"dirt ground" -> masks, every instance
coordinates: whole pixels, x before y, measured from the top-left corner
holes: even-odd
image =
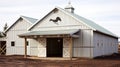
[[[114,56],[114,54],[110,56],[100,57],[99,57],[92,59],[82,59],[78,58],[80,59],[69,61],[71,60],[48,60],[34,59],[26,59],[22,57],[24,56],[0,56],[0,67],[120,67],[120,55],[116,55],[116,53]]]

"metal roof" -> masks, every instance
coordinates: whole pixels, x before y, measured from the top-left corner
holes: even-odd
[[[64,9],[57,7],[59,9],[70,15],[75,18],[79,20],[77,21],[81,21],[79,22],[83,21],[81,22],[84,23],[88,26],[89,26],[95,30],[96,31],[98,31],[102,33],[116,37],[119,37],[108,30],[97,24],[92,21],[78,15],[74,13],[69,12]]]
[[[28,20],[29,22],[34,23],[39,19],[37,19],[33,18],[24,16],[20,16]]]
[[[101,26],[97,24],[92,21],[82,17],[74,13],[69,12],[64,9],[57,7],[55,8],[50,12],[44,17],[41,19],[36,22],[38,23],[36,23],[29,28],[29,30],[30,30],[36,26],[34,25],[36,25],[41,21],[47,16],[51,13],[53,13],[51,12],[55,10],[54,9],[57,9],[67,14],[75,19],[76,19],[80,22],[84,24],[89,27],[95,31],[101,32],[101,33],[105,34],[115,37],[119,38],[118,37],[118,36],[109,31]]]
[[[82,17],[75,14],[71,14],[74,16],[88,25],[94,28],[95,30],[96,28],[96,32],[97,31],[108,34],[109,35],[111,35],[116,37],[118,36],[114,34],[103,27],[97,24],[92,21]]]
[[[19,22],[16,22],[22,18],[30,23],[32,23],[32,24],[36,22],[38,20],[36,19],[24,16],[20,16],[15,22],[16,23],[14,23],[7,29],[5,30],[5,34],[8,30],[9,32],[9,29],[10,29],[17,23]]]
[[[70,34],[71,35],[79,31],[78,29],[71,29],[67,30],[54,30],[42,31],[33,31],[26,33],[18,35],[20,36],[26,36],[39,35],[61,35]]]

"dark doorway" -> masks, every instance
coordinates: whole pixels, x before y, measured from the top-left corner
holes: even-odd
[[[6,41],[0,41],[0,55],[6,55]]]
[[[46,46],[47,50],[47,57],[62,57],[63,53],[63,38],[47,38],[47,48]]]

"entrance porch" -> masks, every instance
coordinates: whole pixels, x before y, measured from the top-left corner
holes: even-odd
[[[25,47],[25,52],[24,57],[27,58],[27,39],[37,39],[37,42],[38,40],[41,44],[42,46],[42,42],[39,41],[43,40],[44,45],[45,44],[43,48],[39,48],[39,50],[45,50],[42,52],[43,51],[39,52],[39,56],[40,55],[44,54],[44,57],[59,57],[64,58],[66,54],[68,58],[72,60],[73,54],[73,38],[77,38],[79,36],[75,34],[80,31],[78,30],[62,30],[64,31],[59,30],[61,31],[57,30],[55,31],[43,31],[31,32],[19,35],[19,37],[24,38],[25,40],[25,45],[24,49]],[[40,57],[42,57],[41,55]]]

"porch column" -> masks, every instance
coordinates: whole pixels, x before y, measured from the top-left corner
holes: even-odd
[[[0,42],[0,56],[2,51],[1,46],[1,40]]]
[[[70,60],[72,60],[72,52],[73,54],[72,50],[72,46],[73,42],[72,41],[72,37],[70,37],[70,42],[69,46],[70,56]]]
[[[24,58],[27,58],[27,38],[25,36],[24,41],[25,39],[25,46],[24,44],[25,53],[24,51],[25,55],[24,53]]]

